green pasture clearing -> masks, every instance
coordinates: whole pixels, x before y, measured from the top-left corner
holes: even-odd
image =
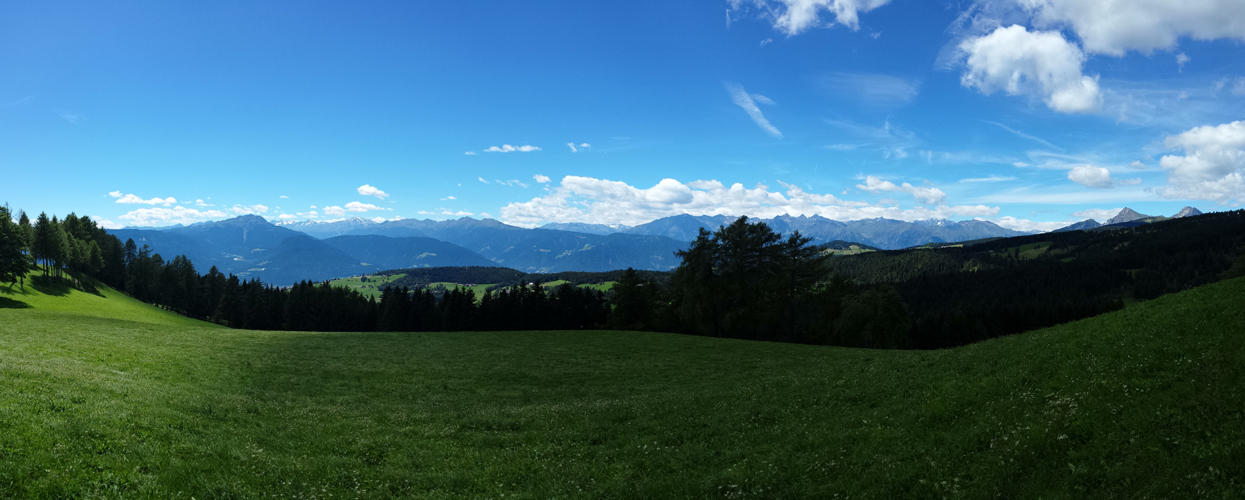
[[[0,290],[0,416],[0,498],[671,498],[975,498],[1234,497],[1245,488],[1238,470],[1245,455],[1245,279],[1235,279],[1138,304],[1125,310],[1047,329],[943,351],[874,351],[635,332],[311,333],[232,330],[181,319],[103,288],[99,296],[49,288],[21,293]]]
[[[875,250],[855,245],[851,245],[846,249],[828,249],[822,252],[833,256],[846,256],[874,252]]]
[[[602,282],[604,283],[592,284],[582,284],[578,286],[585,288],[590,288],[602,292],[609,292],[617,282],[613,281]]]
[[[478,284],[467,286],[451,282],[437,282],[427,285],[431,288],[439,286],[443,286],[448,292],[456,289],[460,286],[473,292],[477,300],[481,300],[488,288],[493,286],[496,284]]]
[[[357,291],[367,297],[373,297],[379,300],[386,285],[405,276],[405,274],[394,274],[392,275],[372,275],[364,277],[354,277],[331,280],[330,284],[334,286],[344,286]],[[365,277],[368,281],[363,281]]]

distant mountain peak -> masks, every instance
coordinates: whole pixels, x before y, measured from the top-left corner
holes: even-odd
[[[1195,216],[1204,214],[1199,210],[1191,206],[1187,206],[1182,208],[1179,212],[1172,216],[1172,218],[1181,218]]]
[[[1105,222],[1104,225],[1109,225],[1130,222],[1135,220],[1146,219],[1150,217],[1150,216],[1139,213],[1127,207],[1125,207],[1115,216]]]

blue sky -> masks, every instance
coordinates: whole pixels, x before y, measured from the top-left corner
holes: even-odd
[[[720,2],[367,2],[108,2],[102,4],[0,1],[0,198],[16,209],[90,215],[113,226],[189,223],[255,212],[272,220],[489,217],[524,226],[564,221],[630,225],[677,213],[750,215],[817,214],[843,220],[869,217],[985,219],[1018,229],[1050,229],[1091,216],[1101,221],[1123,206],[1166,216],[1189,204],[1205,211],[1232,209],[1245,199],[1245,78],[1245,5],[1238,0],[1152,1],[1125,9],[1090,0],[1008,0],[950,3],[905,0],[739,0]]]

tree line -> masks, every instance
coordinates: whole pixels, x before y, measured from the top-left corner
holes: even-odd
[[[714,231],[702,230],[686,250],[676,253],[682,263],[670,274],[629,269],[602,274],[531,275],[503,268],[421,268],[385,288],[377,301],[349,288],[305,281],[285,288],[220,273],[214,266],[202,275],[185,255],[166,260],[151,248],[117,240],[88,217],[39,215],[33,222],[21,211],[15,220],[6,206],[0,214],[0,282],[24,286],[26,273],[39,268],[47,279],[73,280],[87,288],[94,279],[144,301],[183,315],[236,328],[314,331],[443,331],[590,329],[647,330],[733,338],[874,348],[944,348],[1057,324],[1123,308],[1124,299],[1144,300],[1245,272],[1245,211],[1218,213],[1112,231],[1057,233],[986,242],[959,248],[917,249],[835,257],[797,232],[784,236],[744,216]],[[463,286],[447,291],[415,285],[419,281],[464,281],[462,273],[483,283],[510,280],[479,295]],[[548,291],[539,278],[562,278],[591,284],[605,277],[617,282],[607,294],[568,283]],[[1021,245],[1039,244],[1046,246],[1022,254]]]

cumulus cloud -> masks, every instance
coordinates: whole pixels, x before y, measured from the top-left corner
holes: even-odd
[[[135,210],[120,216],[119,219],[129,221],[130,225],[141,226],[169,225],[174,224],[191,224],[208,220],[226,218],[227,214],[218,210],[210,210],[202,211],[181,206],[170,208],[147,208]]]
[[[284,213],[278,216],[279,219],[284,220],[288,220],[295,219],[298,217],[292,214]]]
[[[533,176],[533,178],[536,182],[544,184],[550,182],[551,180],[548,176],[537,174]]]
[[[351,212],[362,212],[382,210],[387,210],[383,208],[375,205],[363,203],[356,201],[345,204],[345,209]]]
[[[1090,188],[1105,189],[1113,187],[1113,182],[1108,169],[1089,165],[1083,165],[1072,168],[1068,173],[1067,178],[1072,181]]]
[[[882,180],[872,176],[867,176],[865,180],[865,184],[858,184],[856,187],[862,190],[876,193],[883,191],[905,192],[913,195],[915,199],[922,201],[929,204],[941,204],[947,195],[942,191],[936,188],[914,186],[908,183],[897,185],[891,182]]]
[[[999,27],[988,35],[967,39],[960,43],[959,48],[965,57],[965,71],[960,79],[964,87],[976,88],[986,96],[1000,90],[1009,95],[1040,95],[1048,107],[1054,111],[1066,113],[1080,113],[1096,111],[1102,102],[1097,78],[1082,75],[1082,67],[1085,57],[1081,50],[1058,32],[1028,31],[1024,26],[1014,25],[1009,27]]]
[[[1167,155],[1160,158],[1160,165],[1168,175],[1168,186],[1157,190],[1158,194],[1167,198],[1204,200],[1217,202],[1222,205],[1234,200],[1238,202],[1245,198],[1245,121],[1235,121],[1227,124],[1197,127],[1183,133],[1166,137],[1164,144],[1168,149],[1183,149],[1186,155]]]
[[[373,196],[377,198],[382,200],[389,196],[388,194],[381,190],[367,184],[365,184],[357,188],[358,194],[365,196]]]
[[[1211,40],[1225,38],[1245,41],[1245,3],[1238,0],[1154,0],[1121,2],[1086,0],[1014,0],[1030,13],[1036,26],[1054,28],[1070,28],[1081,41],[1086,52],[1121,56],[1130,49],[1149,54],[1153,50],[1174,48],[1182,36],[1198,40]]]
[[[998,216],[999,208],[981,205],[922,207],[907,210],[860,201],[842,200],[831,194],[808,193],[797,186],[780,182],[782,190],[773,190],[761,183],[750,189],[738,183],[728,186],[716,180],[698,180],[684,184],[674,179],[664,179],[650,188],[639,188],[617,181],[576,176],[567,176],[545,195],[526,202],[511,203],[501,209],[501,217],[508,223],[531,226],[547,222],[578,222],[633,225],[646,223],[658,218],[681,214],[710,215],[745,215],[769,218],[779,215],[818,215],[837,220],[852,220],[875,217],[912,220],[961,216],[974,217]]]
[[[346,210],[339,206],[327,206],[323,208],[325,216],[345,216]]]
[[[270,208],[261,204],[257,204],[248,206],[236,204],[229,210],[238,215],[256,215],[266,213]]]
[[[164,198],[157,197],[150,199],[145,199],[133,194],[126,194],[122,197],[119,191],[115,191],[108,194],[111,196],[118,199],[114,202],[121,204],[138,204],[159,205],[170,206],[177,203],[176,199],[172,197]]]
[[[505,144],[502,146],[492,146],[484,150],[486,152],[498,152],[502,153],[517,152],[527,152],[540,151],[542,148],[530,145],[516,146]]]
[[[1017,218],[1009,216],[998,218],[986,218],[978,217],[977,220],[981,220],[988,221],[1005,228],[1017,231],[1028,232],[1038,231],[1039,232],[1047,232],[1062,228],[1074,223],[1074,221],[1043,222]]]
[[[1114,208],[1112,209],[1088,209],[1074,212],[1070,215],[1082,219],[1095,219],[1099,221],[1104,221],[1114,217],[1123,209],[1121,208]]]
[[[781,138],[783,134],[766,119],[756,103],[759,102],[769,105],[774,105],[773,101],[766,97],[758,94],[748,94],[741,85],[730,83],[726,83],[725,85],[734,103],[745,111],[748,115],[759,127],[775,137]]]
[[[770,19],[774,28],[791,37],[811,28],[826,25],[841,24],[854,31],[859,30],[859,14],[864,13],[887,4],[890,0],[729,0],[733,10],[737,11],[750,6],[759,9],[763,16]],[[823,22],[821,16],[823,10],[834,16],[834,20]]]

